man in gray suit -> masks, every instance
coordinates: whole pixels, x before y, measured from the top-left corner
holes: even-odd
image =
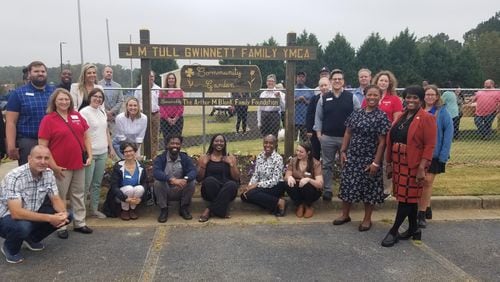
[[[122,86],[118,83],[113,80],[113,70],[110,66],[106,66],[103,71],[103,79],[98,82],[104,89],[105,99],[104,104],[107,116],[108,122],[108,126],[111,134],[114,134],[115,117],[120,113],[122,107],[123,101],[123,91],[118,89],[112,89],[115,88],[121,88]]]

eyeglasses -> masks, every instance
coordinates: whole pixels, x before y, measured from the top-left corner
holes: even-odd
[[[333,81],[341,81],[344,79],[342,78],[332,78]]]
[[[135,153],[135,151],[133,150],[124,150],[123,153]]]

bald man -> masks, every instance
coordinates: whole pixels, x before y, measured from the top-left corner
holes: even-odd
[[[489,139],[492,135],[492,124],[495,118],[500,110],[500,91],[494,88],[496,83],[491,79],[487,79],[484,83],[484,90],[478,91],[472,99],[471,102],[476,102],[476,107],[474,121],[481,139]]]
[[[0,237],[6,238],[1,249],[8,263],[20,263],[25,259],[20,252],[22,243],[31,251],[40,251],[44,249],[44,245],[41,241],[60,227],[68,224],[71,220],[71,216],[66,210],[66,205],[59,196],[54,174],[47,166],[51,157],[49,149],[41,145],[36,145],[31,149],[27,163],[14,169],[7,174],[0,184]]]

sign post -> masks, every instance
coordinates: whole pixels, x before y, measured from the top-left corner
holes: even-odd
[[[220,60],[224,59],[237,60],[277,60],[286,61],[286,102],[285,159],[293,154],[294,140],[294,116],[295,112],[294,101],[295,61],[310,60],[316,60],[317,47],[296,46],[296,33],[287,33],[287,46],[231,46],[217,45],[213,46],[207,45],[178,45],[150,44],[149,35],[149,30],[140,30],[140,44],[123,43],[119,45],[119,58],[141,58],[141,70],[144,112],[148,117],[149,124],[151,120],[151,99],[148,79],[151,66],[150,59],[199,59]],[[191,68],[192,72],[188,79],[182,79],[182,83],[189,83],[180,86],[186,90],[207,92],[220,91],[230,92],[230,89],[238,89],[253,92],[258,90],[262,84],[260,72],[256,66],[185,66],[182,71],[182,75]],[[144,152],[147,157],[151,158],[151,151],[150,142],[144,142]],[[235,67],[242,72],[242,78],[231,77]],[[208,73],[214,78],[210,80],[200,76],[201,72]],[[150,123],[146,135],[151,141]],[[252,83],[252,69],[255,79]],[[195,68],[204,67],[204,71]],[[248,89],[245,84],[251,82]],[[260,81],[257,80],[257,74],[257,70]],[[182,103],[189,100],[184,99]],[[233,68],[233,70],[228,69],[227,67]]]

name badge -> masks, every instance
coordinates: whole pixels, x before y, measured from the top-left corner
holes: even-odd
[[[77,120],[80,118],[76,115],[70,115],[71,119],[73,120]]]
[[[331,97],[329,98],[327,98],[326,101],[330,101],[334,99]]]
[[[28,92],[26,92],[25,95],[28,96],[34,96],[34,93]]]
[[[131,179],[132,177],[133,176],[127,175],[125,175],[125,178]]]

